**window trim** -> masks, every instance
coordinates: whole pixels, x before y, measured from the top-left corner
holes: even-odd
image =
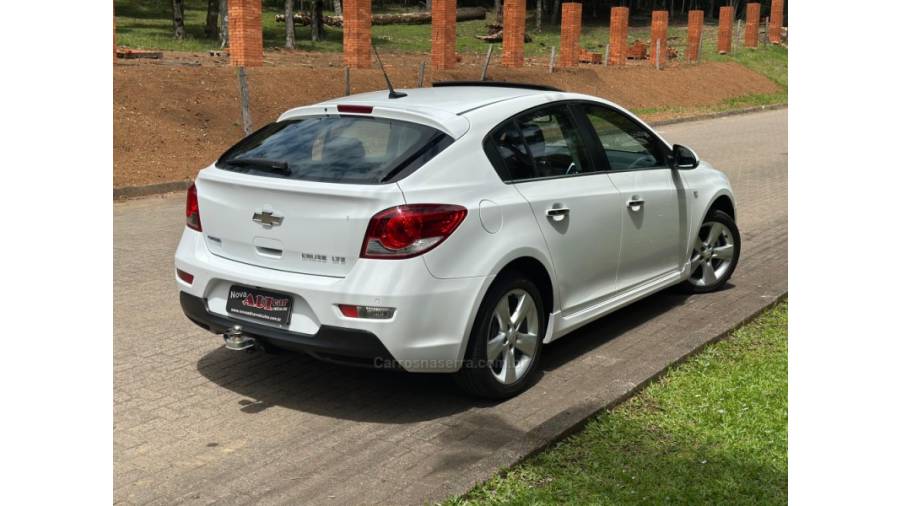
[[[596,135],[586,131],[577,112],[571,107],[572,103],[584,101],[566,99],[538,105],[518,112],[502,120],[487,133],[482,141],[482,147],[495,172],[504,184],[518,184],[541,181],[589,176],[606,173],[603,166],[597,160],[593,152]],[[572,120],[577,135],[584,146],[588,164],[595,170],[573,174],[567,174],[521,179],[507,179],[509,175],[507,167],[503,162],[493,138],[494,134],[508,123],[513,123],[524,141],[518,119],[523,116],[532,114],[543,109],[548,109],[554,107],[563,108]],[[527,142],[523,142],[532,164],[533,170],[537,171],[534,157]]]

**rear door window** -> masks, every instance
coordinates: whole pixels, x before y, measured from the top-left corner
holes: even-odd
[[[586,148],[572,116],[566,106],[551,106],[528,112],[509,120],[497,127],[485,141],[485,151],[498,173],[504,181],[525,181],[534,179],[572,176],[593,171],[593,166],[588,157]]]
[[[257,175],[303,180],[369,184],[393,181],[399,175],[406,175],[410,166],[420,166],[452,141],[447,135],[433,128],[415,123],[375,117],[337,116],[313,116],[272,123],[242,140],[219,159],[216,166],[222,169]]]

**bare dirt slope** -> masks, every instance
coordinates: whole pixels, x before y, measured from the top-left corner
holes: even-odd
[[[226,59],[191,53],[167,53],[162,61],[130,61],[114,65],[114,188],[189,179],[241,137],[240,110],[235,69],[226,65]],[[602,96],[629,108],[700,107],[715,104],[732,97],[777,91],[777,85],[737,63],[705,63],[697,65],[674,65],[660,72],[645,64],[614,68],[583,65],[578,68],[548,74],[546,61],[531,61],[525,68],[513,70],[491,65],[489,79],[547,84],[568,90]],[[248,69],[253,121],[255,128],[272,121],[285,109],[326,99],[343,94],[343,71],[340,55],[277,51],[266,55],[266,66]],[[385,59],[396,87],[415,87],[419,62],[427,61],[428,55],[386,55]],[[468,57],[454,71],[434,72],[426,69],[425,86],[434,80],[479,79],[481,68],[478,58]],[[373,69],[352,71],[352,93],[385,88],[380,72]]]

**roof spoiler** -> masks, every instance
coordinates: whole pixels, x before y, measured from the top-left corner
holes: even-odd
[[[563,92],[563,90],[551,86],[538,84],[495,81],[457,80],[459,81],[440,81],[432,83],[432,87],[461,87],[465,86],[480,87],[498,87],[528,89],[543,91],[548,91]]]

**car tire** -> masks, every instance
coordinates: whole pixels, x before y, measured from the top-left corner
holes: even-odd
[[[739,259],[741,248],[741,237],[736,224],[731,216],[721,210],[714,210],[706,217],[697,234],[694,241],[690,259],[691,264],[689,278],[680,285],[683,291],[689,293],[709,293],[720,289],[728,282],[736,267]]]
[[[469,394],[486,399],[506,399],[514,396],[529,388],[538,375],[538,366],[542,348],[542,341],[546,330],[547,318],[540,292],[534,283],[519,273],[508,273],[497,279],[488,290],[479,309],[468,341],[464,363],[454,378],[458,385]],[[520,315],[515,314],[521,303]]]

